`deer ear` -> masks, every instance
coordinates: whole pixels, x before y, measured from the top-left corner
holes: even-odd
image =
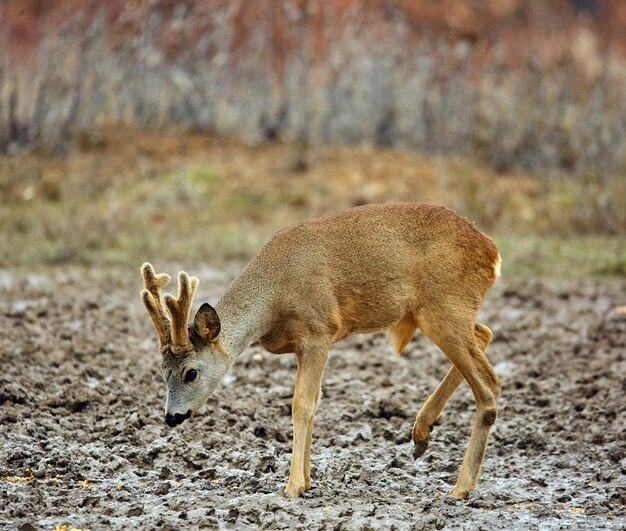
[[[211,342],[219,335],[221,327],[219,318],[214,308],[207,303],[203,303],[194,318],[194,326],[197,333],[204,342]]]

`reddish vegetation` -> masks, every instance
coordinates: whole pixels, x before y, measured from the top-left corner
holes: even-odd
[[[614,177],[626,169],[626,103],[622,95],[626,71],[626,6],[621,0],[486,0],[471,2],[459,0],[341,0],[323,1],[289,0],[237,1],[213,0],[7,0],[0,5],[0,123],[0,153],[38,145],[60,153],[76,133],[110,124],[155,127],[182,125],[192,129],[242,137],[251,142],[284,138],[311,144],[359,143],[476,156],[503,171],[517,167],[532,171],[563,170],[576,174]]]
[[[334,42],[351,37],[350,33],[367,31],[377,41],[394,39],[399,20],[407,26],[406,40],[410,43],[443,39],[452,43],[464,40],[474,44],[472,60],[480,65],[485,62],[506,66],[526,66],[529,60],[539,60],[538,67],[550,68],[564,59],[577,59],[571,40],[580,30],[593,32],[600,51],[623,56],[626,52],[626,4],[619,0],[549,0],[526,2],[519,0],[486,0],[469,4],[463,0],[446,0],[439,2],[407,0],[336,0],[328,2],[302,0],[253,2],[230,2],[226,0],[157,0],[150,2],[131,0],[7,0],[0,12],[1,39],[13,66],[29,64],[34,58],[41,39],[69,31],[79,32],[99,14],[104,14],[108,31],[109,45],[113,48],[140,34],[151,14],[159,14],[161,47],[171,61],[191,46],[197,45],[200,38],[212,25],[211,14],[224,11],[233,36],[228,45],[229,58],[236,66],[258,26],[269,27],[269,49],[273,66],[279,74],[293,52],[306,45],[314,61],[325,61]],[[177,9],[193,13],[184,26],[179,25],[174,14]],[[219,51],[214,48],[207,50],[207,58]]]

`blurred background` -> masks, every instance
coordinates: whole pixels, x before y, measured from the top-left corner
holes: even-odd
[[[626,3],[620,0],[324,0],[1,0],[0,13],[0,268],[44,268],[52,265],[137,266],[141,261],[220,264],[249,259],[280,226],[354,205],[397,200],[445,204],[477,222],[481,229],[494,235],[503,256],[505,274],[626,276]]]

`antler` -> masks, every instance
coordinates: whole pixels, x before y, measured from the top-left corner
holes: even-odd
[[[160,342],[160,351],[163,352],[171,344],[171,332],[170,321],[165,312],[160,294],[160,290],[170,282],[171,278],[168,274],[162,274],[156,275],[155,271],[152,265],[146,262],[142,265],[141,270],[144,282],[144,288],[141,292],[141,298],[153,322],[159,336]]]
[[[192,300],[200,280],[196,277],[191,277],[185,272],[181,271],[178,277],[179,289],[177,299],[169,294],[165,295],[164,300],[172,320],[171,337],[172,335],[171,349],[174,354],[182,354],[193,349],[193,346],[190,341],[187,328]]]
[[[164,295],[164,301],[171,319],[167,317],[160,294],[160,289],[169,283],[171,277],[166,274],[157,275],[152,265],[148,263],[144,263],[141,270],[143,276],[145,289],[141,291],[141,297],[152,319],[160,339],[160,350],[163,354],[168,348],[175,354],[183,354],[193,349],[189,336],[187,327],[192,300],[199,283],[198,278],[189,276],[186,272],[179,272],[179,289],[177,298],[169,294]]]

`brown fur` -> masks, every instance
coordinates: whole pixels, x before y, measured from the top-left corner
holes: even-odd
[[[407,313],[402,320],[388,330],[388,336],[397,355],[401,354],[403,350],[409,342],[417,329],[417,323],[413,314],[411,313]]]
[[[470,223],[445,207],[410,204],[385,204],[359,207],[283,229],[275,235],[235,280],[216,307],[222,331],[208,347],[226,353],[232,361],[252,341],[258,339],[265,348],[274,353],[295,352],[299,365],[293,400],[294,447],[287,493],[296,497],[310,486],[310,454],[313,420],[319,402],[321,381],[329,347],[336,341],[352,334],[386,330],[396,351],[401,352],[418,328],[446,354],[453,366],[438,388],[419,411],[412,431],[417,453],[425,450],[432,425],[454,391],[464,379],[469,383],[477,403],[477,413],[467,453],[453,495],[463,498],[475,488],[488,437],[490,420],[494,420],[500,387],[497,377],[484,354],[492,336],[488,328],[475,321],[478,308],[498,275],[500,258],[494,243]]]

